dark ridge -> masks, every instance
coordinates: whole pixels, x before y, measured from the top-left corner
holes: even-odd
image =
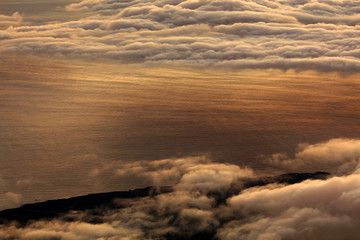
[[[317,171],[319,172],[311,173],[291,173],[280,175],[279,177],[275,178],[278,183],[282,183],[293,184],[301,182],[308,179],[316,179],[325,180],[330,174],[331,173]]]
[[[119,206],[114,203],[115,199],[121,198],[125,199],[130,198],[134,198],[150,196],[171,191],[170,187],[164,187],[160,189],[156,189],[151,187],[144,188],[126,191],[119,191],[113,192],[92,194],[65,199],[49,200],[48,201],[31,204],[27,204],[17,208],[0,211],[0,224],[5,224],[14,221],[23,224],[30,220],[49,219],[57,217],[61,214],[73,210],[84,210],[104,207],[109,208],[115,208]]]
[[[277,183],[290,184],[294,184],[299,183],[305,180],[312,179],[317,179],[324,180],[331,174],[327,172],[323,172],[317,171],[319,172],[311,173],[291,173],[283,174],[278,176],[270,177],[266,177],[254,180],[249,180],[251,181],[246,182],[244,188],[249,188],[259,186],[264,186],[268,184]]]
[[[99,208],[113,209],[121,207],[113,201],[116,199],[127,199],[151,196],[164,193],[168,193],[172,191],[172,187],[163,187],[159,188],[149,187],[126,191],[122,191],[103,193],[91,194],[83,196],[74,197],[66,199],[50,200],[43,202],[31,204],[27,204],[17,208],[0,211],[0,224],[7,224],[15,221],[21,224],[26,224],[29,220],[50,219],[61,216],[63,214],[73,210],[89,210]],[[330,174],[326,172],[318,172],[314,173],[290,173],[272,177],[266,177],[254,180],[250,180],[240,187],[235,186],[227,192],[226,197],[216,192],[210,192],[208,195],[216,199],[218,205],[225,203],[226,199],[238,193],[247,188],[262,186],[273,183],[295,184],[308,179],[326,179]],[[167,239],[178,239],[177,235],[172,235]],[[196,236],[200,239],[206,238],[209,236],[205,234],[204,236]]]
[[[278,183],[285,184],[295,184],[310,179],[316,179],[323,180],[327,179],[330,173],[326,172],[321,172],[320,171],[313,173],[290,173],[284,174],[277,176],[266,177],[255,179],[251,179],[245,182],[240,186],[234,186],[227,192],[225,196],[223,196],[217,192],[211,192],[207,195],[216,199],[216,204],[218,205],[225,204],[227,198],[240,193],[243,190],[248,188],[264,186],[268,184]]]
[[[193,235],[181,234],[177,234],[171,233],[173,234],[168,234],[164,237],[166,237],[166,240],[217,240],[219,239],[215,237],[216,233],[215,228],[213,231],[205,232],[207,231],[197,233]]]
[[[294,184],[299,183],[305,180],[310,179],[317,179],[324,180],[331,174],[327,172],[323,172],[317,171],[319,172],[311,173],[288,173],[273,177],[266,177],[255,181],[251,181],[246,184],[244,188],[248,188],[258,186],[262,186],[273,183]]]

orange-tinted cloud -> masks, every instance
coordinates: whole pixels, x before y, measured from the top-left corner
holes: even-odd
[[[139,0],[122,2],[106,0],[98,1],[86,0],[66,6],[67,11],[81,11],[93,16],[78,20],[34,26],[19,27],[1,31],[2,40],[0,53],[23,53],[93,59],[104,58],[123,63],[139,62],[149,64],[164,64],[207,67],[221,67],[238,69],[255,68],[267,68],[330,71],[346,73],[358,72],[360,68],[359,53],[357,48],[359,44],[357,23],[360,21],[359,4],[346,1],[229,1],[171,1],[167,0],[149,1]]]
[[[244,239],[356,239],[360,236],[359,222],[360,175],[356,172],[321,180],[307,180],[296,184],[274,183],[237,188],[237,192],[233,191],[235,185],[239,186],[250,179],[260,179],[251,170],[228,164],[214,163],[203,157],[193,157],[140,163],[136,166],[137,170],[132,172],[135,165],[124,165],[116,170],[114,174],[128,174],[143,176],[162,177],[169,178],[162,174],[167,171],[175,175],[173,191],[150,197],[115,200],[119,207],[115,209],[100,209],[72,212],[48,221],[43,220],[29,222],[25,227],[20,228],[13,224],[0,226],[0,238],[43,239],[55,238],[68,239],[163,239],[175,238],[182,239],[219,239],[223,240]],[[322,154],[309,154],[317,157],[332,155],[345,159],[354,153],[352,146],[357,140],[336,139],[326,142],[307,146],[303,152],[314,151]],[[333,161],[325,158],[321,161]]]

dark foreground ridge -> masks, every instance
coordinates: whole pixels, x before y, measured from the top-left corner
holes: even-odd
[[[263,186],[267,184],[273,183],[277,183],[292,184],[298,183],[308,179],[317,179],[324,180],[331,174],[327,172],[323,172],[317,171],[319,172],[311,173],[288,173],[273,177],[267,177],[254,181],[250,181],[250,182],[246,184],[246,188],[257,186]]]
[[[92,194],[65,199],[49,200],[48,201],[30,204],[26,204],[18,208],[4,210],[0,212],[0,224],[8,223],[12,221],[16,221],[20,223],[25,223],[30,220],[47,219],[58,217],[61,213],[65,213],[72,210],[84,210],[104,207],[109,208],[114,208],[118,206],[114,202],[115,199],[125,199],[152,196],[160,193],[164,193],[170,191],[169,187],[164,187],[159,190],[151,187],[144,188],[126,191],[119,191],[113,192]]]
[[[163,187],[159,188],[149,187],[134,190],[92,194],[64,199],[52,200],[31,204],[27,204],[17,208],[0,211],[0,224],[7,224],[15,221],[22,224],[26,224],[29,220],[50,219],[62,216],[60,215],[73,210],[88,210],[98,208],[106,208],[110,209],[120,207],[113,201],[116,199],[126,199],[139,198],[149,196],[154,196],[160,194],[172,192],[172,187]],[[330,173],[324,172],[317,172],[315,173],[292,173],[284,174],[279,176],[262,178],[257,180],[249,180],[241,190],[228,193],[232,195],[236,194],[243,189],[258,186],[263,186],[272,183],[294,184],[309,179],[326,179]]]

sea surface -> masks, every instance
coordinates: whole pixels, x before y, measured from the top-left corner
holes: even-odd
[[[16,56],[1,60],[0,73],[0,209],[51,199],[75,196],[89,193],[131,189],[145,186],[147,182],[134,182],[130,179],[120,182],[110,177],[103,183],[95,183],[91,177],[96,169],[116,165],[120,169],[123,163],[204,155],[216,162],[227,162],[250,167],[260,171],[265,167],[259,159],[280,152],[293,154],[299,144],[320,142],[333,138],[358,138],[360,134],[360,93],[359,76],[330,73],[302,72],[269,70],[183,69],[160,66],[142,66],[134,64],[120,66],[115,63],[52,60],[47,58],[20,58]]]

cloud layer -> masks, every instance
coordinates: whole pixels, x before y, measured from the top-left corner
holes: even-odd
[[[153,1],[141,0],[125,1],[103,0],[99,1],[86,0],[66,6],[66,11],[82,11],[92,16],[78,20],[35,26],[22,26],[0,31],[1,53],[24,53],[92,59],[102,58],[115,60],[120,63],[130,63],[137,62],[151,64],[163,64],[208,67],[221,67],[238,69],[251,68],[267,68],[330,71],[349,73],[358,72],[360,68],[359,40],[358,36],[360,16],[360,2],[354,1],[300,0],[269,1],[235,0],[217,1],[201,0],[161,0]],[[9,19],[18,18],[19,14],[15,14]]]
[[[6,15],[4,15],[0,14],[0,29],[2,28],[6,28],[10,26],[17,26],[22,24],[23,18],[18,12],[16,12],[10,16]],[[1,36],[0,38],[1,40]]]
[[[135,199],[119,199],[116,203],[119,207],[115,209],[99,209],[71,212],[50,221],[43,220],[30,222],[24,227],[18,227],[16,223],[0,226],[0,239],[109,239],[113,240],[146,239],[218,239],[222,240],[241,239],[249,240],[302,239],[356,239],[360,237],[359,223],[360,176],[355,164],[352,172],[344,173],[340,176],[334,175],[325,180],[307,180],[296,184],[272,183],[266,185],[247,188],[240,187],[250,179],[256,179],[260,176],[249,169],[241,168],[235,165],[212,162],[203,156],[179,159],[168,159],[115,168],[113,174],[122,175],[139,173],[139,177],[153,178],[155,182],[163,184],[168,181],[173,183],[174,191],[155,196]],[[359,140],[345,139],[334,139],[327,142],[304,146],[296,155],[298,160],[302,158],[305,163],[320,161],[329,163],[336,162],[348,163],[350,159],[357,158],[358,144]],[[342,169],[342,165],[338,164],[331,169]],[[99,169],[94,176],[101,176]]]

